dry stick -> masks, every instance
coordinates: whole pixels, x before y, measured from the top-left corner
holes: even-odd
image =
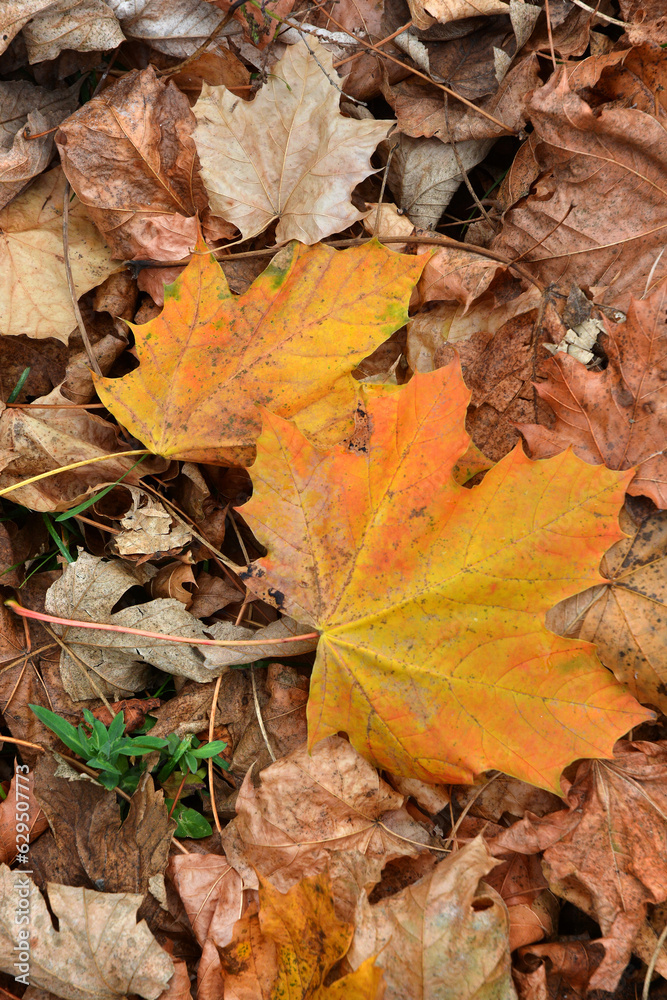
[[[464,164],[459,153],[457,145],[452,135],[449,123],[448,96],[446,93],[444,99],[445,124],[448,140],[465,184],[475,204],[493,231],[493,223],[489,215],[475,191],[470,181]]]
[[[99,530],[114,534],[116,535],[121,533],[119,529],[104,525],[82,515],[74,515],[76,520],[81,521],[95,527]]]
[[[142,455],[154,454],[147,449],[138,449],[99,456],[66,465],[29,478],[18,483],[0,490],[0,497],[12,492],[17,489],[59,474],[64,472],[68,472],[81,467],[103,461],[110,461],[114,459]]]
[[[389,151],[384,169],[381,187],[377,208],[376,217],[373,230],[373,236],[377,239],[376,235],[380,227],[381,217],[381,211],[387,180],[389,167],[395,151],[399,144],[397,140],[391,147]]]
[[[420,77],[458,100],[495,124],[509,134],[515,134],[515,130],[510,128],[491,114],[460,95],[445,85],[437,82],[432,78],[413,67],[383,51],[376,46],[361,39],[354,39],[362,46],[395,63],[412,74]],[[346,28],[337,21],[328,11],[326,16],[330,18],[339,28],[349,34]],[[320,6],[315,0],[315,6]]]
[[[54,624],[97,630],[108,631],[197,646],[203,645],[219,647],[254,646],[267,646],[267,640],[221,640],[176,636],[128,627],[107,624],[66,619],[30,610],[21,606],[15,600],[6,600],[4,604],[20,616]],[[319,633],[314,632],[303,635],[271,639],[270,644],[284,644],[301,641],[312,638],[319,638]]]
[[[63,198],[63,208],[62,231],[64,261],[68,285],[73,309],[86,353],[92,369],[100,377],[102,373],[98,361],[95,355],[80,311],[72,274],[69,256],[68,226],[69,220],[69,205],[70,187],[69,182],[66,179]]]
[[[414,21],[410,20],[404,25],[399,28],[390,35],[377,42],[375,44],[378,49],[409,29],[412,25]],[[333,63],[333,67],[336,69],[345,64],[357,59],[366,53],[361,52],[357,52],[343,59]]]
[[[28,655],[25,651],[20,655],[7,663],[3,664],[0,668],[0,674],[11,668],[27,657],[29,655],[33,657],[45,652],[50,651],[56,647],[56,643],[50,643],[39,647]]]
[[[557,69],[557,65],[554,47],[550,11],[550,0],[545,0],[545,12],[547,23],[547,27],[549,44],[553,67],[555,73]]]
[[[276,758],[269,741],[267,732],[264,723],[259,702],[255,674],[255,664],[251,664],[251,669],[250,667],[253,694],[254,704],[259,727],[267,749],[273,762],[275,762]]]
[[[6,407],[19,408],[27,408],[31,407],[36,408],[79,409],[89,409],[106,408],[104,404],[100,403],[96,404],[40,404],[30,402],[32,403],[6,403]]]
[[[643,986],[642,996],[642,1000],[649,1000],[650,988],[651,981],[660,952],[667,939],[667,923],[666,923],[658,939],[647,970]]]
[[[634,26],[630,24],[617,19],[609,15],[605,14],[590,6],[581,0],[571,0],[575,5],[601,19],[624,28],[632,27]]]
[[[213,762],[213,758],[209,756],[208,763],[208,779],[210,791],[212,813],[218,834],[221,834],[222,830],[219,818],[215,796]],[[217,710],[217,704],[221,684],[222,674],[220,674],[216,680],[210,716],[208,738],[209,743],[213,741],[215,718]]]

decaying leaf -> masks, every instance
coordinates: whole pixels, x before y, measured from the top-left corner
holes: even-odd
[[[50,908],[59,920],[59,931],[54,929],[51,915],[41,894],[28,875],[1,865],[0,873],[0,969],[16,977],[16,955],[21,953],[21,926],[16,922],[17,900],[25,897],[30,916],[28,926],[29,958],[18,971],[29,978],[30,984],[53,993],[64,1000],[114,1000],[131,992],[149,1000],[156,1000],[173,974],[172,962],[149,931],[144,921],[136,923],[136,912],[142,901],[142,895],[125,893],[108,893],[49,883],[48,894]]]
[[[595,643],[600,659],[633,694],[641,702],[655,706],[664,712],[667,708],[667,665],[664,658],[667,645],[667,511],[660,511],[636,525],[624,511],[621,517],[621,525],[629,535],[614,545],[602,560],[601,570],[605,583],[568,599],[549,611],[547,619],[548,625],[559,634],[573,636]]]
[[[456,363],[399,387],[363,386],[361,404],[370,421],[366,439],[321,454],[288,422],[267,412],[253,472],[254,493],[243,514],[269,553],[247,573],[251,589],[322,632],[308,701],[310,743],[344,729],[356,747],[383,768],[433,781],[467,781],[490,767],[555,790],[562,767],[577,757],[608,757],[614,740],[647,715],[600,664],[589,645],[555,637],[544,628],[543,615],[561,595],[600,581],[597,559],[620,535],[617,516],[629,476],[587,465],[570,452],[533,464],[518,447],[488,472],[481,484],[468,491],[454,481],[451,470],[470,442],[463,423],[469,398]]]
[[[376,954],[376,964],[383,970],[386,985],[385,1000],[428,1000],[436,997],[447,1000],[514,1000],[515,994],[511,981],[507,910],[497,892],[480,881],[497,863],[489,853],[482,838],[478,838],[437,865],[424,878],[393,896],[374,905],[363,895],[355,912],[355,934],[347,960],[354,969]]]
[[[84,52],[110,50],[120,45],[125,39],[116,18],[104,0],[55,0],[42,8],[36,16],[24,26],[23,32],[30,63],[37,63],[56,58],[65,48]]]
[[[163,313],[134,332],[141,366],[121,379],[95,379],[101,399],[125,427],[158,455],[218,464],[250,464],[254,458],[254,442],[262,426],[259,408],[263,403],[287,418],[295,416],[299,425],[325,442],[340,440],[351,428],[358,386],[349,374],[359,362],[405,322],[410,292],[425,262],[425,257],[400,256],[374,243],[338,252],[322,245],[308,249],[294,243],[283,249],[243,296],[236,298],[231,294],[221,268],[206,252],[198,254],[166,293]]]
[[[17,860],[17,844],[28,844],[37,839],[48,827],[48,821],[39,806],[34,794],[34,772],[24,773],[19,771],[19,785],[17,789],[17,774],[13,776],[5,798],[0,804],[0,863],[11,865]],[[25,838],[17,842],[17,822],[25,822],[28,827]],[[21,821],[16,814],[21,814]]]
[[[198,171],[197,155],[192,135],[195,122],[186,97],[171,83],[164,84],[150,67],[142,71],[134,70],[126,74],[113,86],[86,103],[63,124],[55,137],[66,175],[88,213],[111,247],[114,256],[123,259],[175,260],[189,254],[197,243],[197,221],[194,214],[206,211],[208,202]],[[210,236],[232,236],[235,230],[223,223],[221,231]]]
[[[252,772],[247,774],[236,802],[237,817],[223,830],[222,840],[227,859],[242,876],[245,885],[256,889],[259,875],[265,875],[279,891],[286,891],[302,879],[328,870],[332,878],[337,913],[341,919],[349,920],[361,889],[371,889],[379,881],[382,868],[393,858],[417,856],[426,852],[430,840],[423,828],[411,818],[403,806],[404,796],[394,791],[346,740],[333,736],[315,745],[310,755],[304,746],[261,771],[256,788]]]
[[[627,489],[631,495],[647,495],[661,508],[667,507],[667,456],[664,451],[667,432],[667,409],[665,390],[667,383],[667,289],[665,285],[644,301],[631,300],[627,321],[621,325],[608,322],[609,332],[602,342],[609,364],[602,372],[591,372],[571,355],[560,352],[544,364],[543,370],[548,373],[547,381],[536,386],[537,393],[556,413],[556,421],[552,427],[518,424],[533,457],[548,457],[571,445],[577,455],[589,462],[602,463],[613,469],[638,468],[635,477]]]
[[[62,214],[65,179],[60,168],[55,168],[36,179],[29,188],[0,211],[0,307],[3,318],[3,334],[43,338],[53,337],[65,343],[76,322],[67,283],[63,254]],[[69,251],[74,285],[79,296],[102,282],[118,266],[112,263],[110,253],[90,221],[82,205],[75,201],[69,206]]]
[[[362,121],[343,118],[338,109],[339,94],[330,81],[337,79],[330,53],[312,37],[307,46],[302,41],[289,47],[252,103],[244,103],[224,87],[214,88],[205,85],[194,110],[198,122],[195,139],[202,166],[202,174],[214,211],[242,231],[244,239],[261,232],[274,220],[279,219],[275,238],[280,243],[294,238],[310,245],[346,228],[364,216],[350,202],[351,189],[371,173],[370,155],[394,122],[371,119]]]
[[[572,784],[562,779],[568,809],[548,814],[540,819],[531,814],[494,838],[491,843],[494,854],[509,849],[529,854],[544,849],[544,869],[551,889],[591,915],[601,926],[606,955],[590,980],[590,988],[613,992],[630,957],[634,939],[644,921],[647,904],[664,902],[667,897],[667,829],[664,818],[667,808],[667,745],[663,742],[652,743],[620,741],[615,747],[613,759],[581,762]]]
[[[568,72],[564,68],[533,94],[527,110],[535,129],[513,163],[504,187],[512,193],[500,236],[493,242],[493,248],[512,257],[520,255],[544,282],[593,286],[597,301],[625,310],[632,294],[639,299],[667,274],[667,261],[662,253],[667,204],[663,167],[667,154],[667,143],[664,127],[653,115],[638,109],[609,105],[596,111],[569,85]]]
[[[375,1000],[379,995],[382,972],[376,967],[373,955],[353,972],[325,986],[325,980],[335,965],[346,953],[353,934],[352,925],[339,920],[336,915],[328,876],[321,874],[301,881],[283,894],[276,890],[268,880],[260,879],[258,913],[256,907],[235,925],[233,942],[219,951],[224,973],[225,997],[267,997],[288,996],[297,1000]]]
[[[203,0],[105,0],[106,4],[114,11],[126,38],[145,42],[158,51],[182,59],[190,56],[206,41],[222,20],[223,15],[214,5]]]

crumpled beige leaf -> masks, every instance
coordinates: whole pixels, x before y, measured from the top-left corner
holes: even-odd
[[[78,104],[77,96],[78,86],[68,89],[50,90],[23,80],[19,81],[0,82],[0,208],[4,207],[31,179],[41,173],[48,165],[53,152],[53,134],[50,130],[75,110]],[[38,134],[39,138],[31,139],[31,135]]]
[[[126,893],[103,893],[81,888],[48,883],[49,905],[59,921],[59,930],[55,930],[43,896],[27,874],[0,865],[0,969],[12,975],[25,974],[31,985],[51,992],[64,1000],[116,1000],[129,994],[136,994],[149,1000],[157,1000],[173,973],[172,961],[152,935],[144,921],[136,923],[136,913],[143,899],[142,895]],[[26,898],[29,902],[29,959],[19,971],[14,965],[20,952],[18,935],[23,926],[16,923],[20,886],[25,886]]]
[[[244,885],[254,888],[258,886],[257,875],[266,875],[278,890],[284,892],[304,877],[318,874],[328,868],[332,881],[338,916],[348,920],[362,887],[370,890],[379,879],[382,868],[391,858],[414,857],[427,851],[430,839],[424,828],[411,818],[403,806],[404,798],[383,781],[374,767],[364,760],[348,742],[334,735],[316,744],[310,755],[305,746],[262,770],[256,788],[252,769],[246,776],[236,801],[237,817],[223,830],[222,843],[228,860],[243,877]]]
[[[53,337],[65,343],[76,324],[63,259],[62,215],[65,178],[60,168],[55,168],[36,179],[25,192],[18,196],[0,212],[0,312],[3,318],[3,335],[24,335],[37,339]],[[75,200],[69,205],[69,254],[74,283],[78,297],[101,282],[119,266],[112,262],[110,252],[101,239],[81,203]]]
[[[124,483],[135,483],[150,472],[165,471],[165,460],[149,458],[130,472],[136,461],[134,457],[124,458],[120,449],[119,428],[98,416],[85,410],[61,409],[71,402],[58,387],[46,396],[39,398],[26,408],[6,408],[0,417],[0,489],[17,485],[29,477],[60,468],[74,462],[108,455],[108,461],[101,461],[15,489],[11,495],[14,502],[36,511],[64,511],[82,501],[103,482],[113,481],[125,475]],[[52,408],[40,408],[42,403],[51,404]]]
[[[54,0],[3,0],[0,10],[0,53],[5,51],[14,38],[35,14],[51,5]]]
[[[479,881],[498,864],[489,852],[482,837],[478,836],[470,843],[441,862],[422,879],[391,897],[371,906],[365,894],[360,898],[355,915],[355,934],[346,959],[355,970],[373,954],[384,973],[386,985],[385,1000],[479,1000],[516,1000],[510,974],[509,921],[506,908],[497,892]]]
[[[194,646],[140,637],[135,635],[56,626],[66,644],[88,668],[88,673],[66,651],[61,653],[61,675],[65,689],[75,701],[95,697],[100,689],[108,694],[140,691],[145,687],[151,674],[151,665],[167,673],[191,678],[200,682],[209,681],[220,673],[220,669],[205,667],[203,654]],[[47,592],[45,610],[60,617],[114,624],[171,634],[192,636],[193,641],[207,637],[202,623],[187,612],[178,600],[160,598],[113,613],[110,611],[128,589],[146,581],[146,572],[137,567],[135,576],[121,560],[106,561],[82,550],[75,562],[71,563]],[[92,685],[87,676],[92,676],[97,688]]]
[[[379,141],[385,137],[393,121],[343,119],[339,112],[339,94],[329,81],[338,80],[329,51],[313,38],[308,43],[314,57],[302,41],[289,47],[258,95],[248,104],[223,87],[204,86],[194,110],[198,123],[194,137],[202,166],[202,175],[214,212],[240,229],[245,239],[264,230],[272,220],[279,219],[275,239],[281,243],[294,238],[311,245],[363,218],[349,199],[353,188],[373,171],[369,159]]]
[[[509,10],[508,4],[502,0],[409,0],[410,9],[415,25],[421,29],[427,29],[436,21],[442,24],[471,17],[479,17],[497,14],[507,14]]]
[[[224,16],[214,5],[203,0],[104,0],[115,14],[126,37],[133,40],[143,41],[160,52],[179,58],[185,58],[193,54],[216,28]]]
[[[32,19],[22,30],[31,64],[55,58],[65,49],[87,52],[111,50],[120,45],[125,39],[117,20],[107,4],[101,0],[56,0]]]
[[[143,71],[133,70],[84,105],[61,126],[56,135],[56,141],[66,175],[87,210],[88,214],[110,245],[114,256],[123,259],[176,260],[190,253],[197,241],[197,210],[204,215],[204,230],[211,239],[233,235],[235,229],[217,219],[213,229],[207,228],[207,196],[199,176],[196,149],[191,135],[195,122],[186,97],[171,83],[165,84],[150,66]]]
[[[114,537],[114,546],[121,556],[148,554],[153,555],[181,548],[189,543],[193,536],[181,522],[175,520],[169,511],[158,501],[137,487],[126,486],[131,495],[132,506],[120,521],[121,532]]]

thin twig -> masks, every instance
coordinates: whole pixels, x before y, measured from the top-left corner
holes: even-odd
[[[102,373],[98,361],[95,355],[79,308],[77,296],[72,274],[69,253],[69,239],[68,235],[69,221],[69,210],[70,184],[66,179],[63,197],[63,212],[62,225],[64,262],[69,290],[73,309],[86,353],[91,367],[95,373],[101,377]]]
[[[494,227],[493,222],[474,189],[471,183],[451,131],[449,123],[448,94],[444,94],[444,101],[445,125],[447,133],[448,142],[451,147],[453,153],[463,180],[475,204],[493,231]]]
[[[646,972],[642,994],[642,1000],[649,1000],[650,988],[651,981],[661,950],[667,939],[667,923],[666,923],[657,941],[656,945]]]
[[[209,756],[208,763],[208,778],[211,801],[211,807],[217,831],[221,835],[222,829],[216,805],[214,783],[213,758]],[[209,743],[213,741],[214,729],[218,698],[221,684],[222,674],[216,680],[210,715],[208,738]]]
[[[621,27],[626,28],[633,27],[633,25],[615,18],[609,15],[605,14],[583,2],[583,0],[572,0],[573,3],[591,14],[603,20]]]
[[[376,237],[377,232],[379,231],[381,220],[381,211],[387,180],[389,167],[395,151],[399,144],[396,140],[389,150],[384,170],[380,193],[377,208],[376,217],[373,230],[374,237]]]
[[[550,0],[545,0],[545,13],[547,24],[547,28],[549,44],[553,67],[555,73],[557,69],[557,65],[554,46],[550,12]]]
[[[259,727],[267,749],[273,762],[277,759],[273,751],[269,741],[267,732],[264,723],[259,702],[255,674],[255,666],[253,663],[250,669],[252,686],[255,709]]]
[[[375,44],[376,48],[379,48],[393,40],[399,35],[406,31],[412,26],[413,22],[412,19],[391,34],[382,39]],[[345,64],[359,58],[366,53],[363,52],[357,52],[343,59],[333,63],[333,67],[336,69]]]

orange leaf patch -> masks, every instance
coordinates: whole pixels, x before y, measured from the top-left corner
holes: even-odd
[[[322,631],[308,702],[310,743],[344,729],[357,749],[383,768],[434,782],[462,782],[491,767],[557,791],[560,771],[576,757],[610,757],[614,740],[648,715],[598,662],[591,644],[557,637],[544,627],[544,613],[560,599],[601,581],[597,566],[604,551],[621,537],[617,517],[631,474],[588,465],[569,451],[547,461],[533,462],[518,447],[491,469],[479,485],[466,490],[451,473],[470,442],[463,423],[469,397],[457,363],[428,374],[416,376],[403,388],[371,385],[363,387],[368,429],[326,454],[319,453],[293,424],[267,412],[253,471],[254,496],[242,511],[269,553],[249,571],[249,586],[302,621]]]
[[[95,378],[98,395],[119,422],[156,454],[190,461],[227,465],[248,465],[254,460],[254,443],[261,429],[260,405],[266,405],[283,417],[295,417],[299,426],[326,447],[341,439],[351,429],[358,384],[349,375],[356,365],[406,322],[408,300],[429,254],[416,257],[393,253],[374,241],[365,245],[338,252],[322,245],[309,248],[293,243],[281,250],[243,296],[236,298],[230,291],[222,269],[200,244],[200,251],[173,284],[165,289],[165,308],[158,318],[134,329],[140,367],[121,379]]]

